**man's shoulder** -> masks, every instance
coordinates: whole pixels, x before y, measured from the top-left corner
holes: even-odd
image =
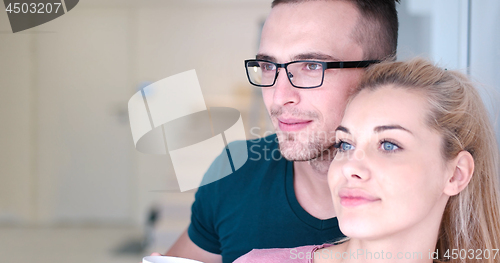
[[[275,167],[286,161],[280,154],[276,133],[268,136],[246,141],[247,145],[247,161],[230,175],[223,179],[227,181],[240,180],[244,177],[251,177],[253,181],[257,177],[262,177],[266,175],[270,169]]]
[[[214,193],[231,191],[231,189],[241,189],[244,185],[246,190],[254,185],[259,185],[264,181],[269,180],[276,176],[276,173],[284,169],[287,161],[282,157],[279,148],[276,133],[265,137],[249,140],[246,141],[247,147],[247,159],[243,165],[228,175],[212,182],[199,188],[199,190]],[[241,141],[233,143],[241,143]],[[230,149],[231,143],[228,146]]]

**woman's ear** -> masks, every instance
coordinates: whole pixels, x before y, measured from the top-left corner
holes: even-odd
[[[451,176],[449,177],[444,189],[444,193],[450,196],[457,195],[459,193],[467,186],[471,179],[474,171],[474,160],[472,156],[469,152],[465,151],[461,151],[456,158],[450,161],[451,168],[453,172]]]

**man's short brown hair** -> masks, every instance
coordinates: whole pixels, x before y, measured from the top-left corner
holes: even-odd
[[[396,4],[399,0],[334,0],[337,1],[345,1],[353,3],[360,13],[360,17],[351,35],[356,42],[364,49],[364,59],[383,59],[395,56],[397,47],[398,29],[399,24],[397,15]],[[281,4],[288,4],[312,1],[320,1],[318,0],[273,0],[272,7]],[[332,0],[322,0],[325,1],[334,1]]]

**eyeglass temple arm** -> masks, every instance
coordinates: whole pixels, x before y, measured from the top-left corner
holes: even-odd
[[[356,61],[336,62],[327,62],[326,64],[327,68],[363,68],[367,67],[372,64],[378,63],[382,62],[379,60],[367,60],[363,61]]]

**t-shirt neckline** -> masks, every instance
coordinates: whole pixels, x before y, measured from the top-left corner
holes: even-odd
[[[285,186],[287,198],[290,207],[296,216],[302,221],[308,225],[316,229],[320,230],[329,229],[334,227],[338,227],[338,221],[336,217],[324,220],[319,219],[311,215],[306,211],[302,208],[297,199],[295,193],[293,181],[294,175],[293,170],[293,162],[287,160],[285,175]]]

